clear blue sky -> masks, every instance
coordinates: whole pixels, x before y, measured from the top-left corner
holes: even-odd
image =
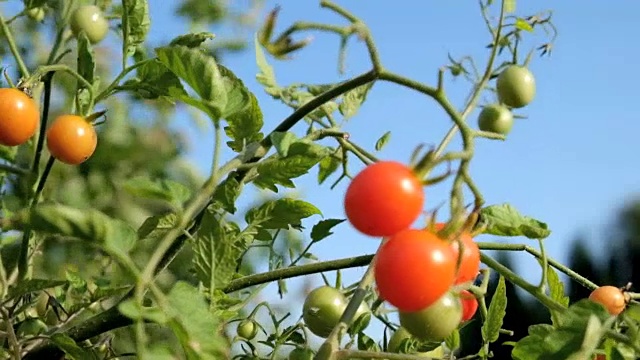
[[[553,233],[546,241],[548,255],[566,263],[566,250],[579,232],[591,237],[593,251],[599,251],[609,243],[605,229],[622,202],[640,190],[640,169],[638,165],[640,121],[632,105],[638,101],[637,85],[640,81],[640,73],[632,69],[640,53],[634,37],[640,4],[628,1],[571,3],[524,1],[518,2],[518,14],[528,15],[552,5],[559,34],[552,56],[534,59],[531,68],[536,75],[538,91],[535,101],[520,113],[529,117],[519,120],[506,142],[479,140],[471,171],[489,205],[508,202],[524,213],[548,223]],[[372,31],[384,64],[390,70],[433,84],[439,67],[447,63],[447,51],[457,58],[472,54],[480,65],[486,60],[489,40],[476,2],[421,2],[383,3],[342,0],[337,2],[367,22]],[[346,127],[355,142],[372,149],[377,138],[387,130],[393,130],[391,141],[379,156],[384,159],[407,160],[415,145],[422,142],[437,144],[451,124],[431,99],[393,85],[380,82],[369,95],[368,101]],[[286,85],[295,82],[328,83],[354,76],[369,69],[368,57],[362,43],[354,39],[349,42],[346,74],[342,78],[336,72],[338,37],[313,32],[315,41],[290,61],[282,62],[270,58],[280,84]],[[265,133],[292,112],[289,108],[270,98],[254,78],[258,71],[252,48],[242,54],[228,56],[224,61],[256,95],[265,115]],[[377,240],[361,236],[344,223],[336,229],[335,235],[317,245],[313,252],[322,259],[333,259],[374,252],[378,244]],[[344,25],[343,19],[318,6],[318,1],[266,1],[261,17],[278,3],[282,6],[277,32],[296,20],[310,20]],[[310,175],[296,181],[306,199],[319,207],[327,218],[343,218],[342,197],[346,183],[330,192],[327,185],[317,188],[315,169]],[[150,40],[158,45],[190,30],[187,25],[174,15],[172,6],[161,6],[162,1],[150,1],[152,24]],[[210,127],[188,131],[191,141],[190,156],[205,175],[210,167],[213,132]],[[517,256],[518,271],[527,274],[527,279],[537,281],[540,269],[530,256]],[[447,82],[447,92],[460,106],[470,84],[459,79]],[[448,185],[427,189],[428,209],[438,205],[448,197]],[[527,242],[524,238],[501,239],[483,235],[477,240]],[[347,280],[356,281],[364,269],[356,269],[344,274]],[[192,126],[187,116],[177,120],[180,126]],[[275,296],[274,288],[268,288],[266,296]],[[320,219],[316,217],[307,222],[309,227]],[[543,33],[532,37],[539,44]],[[469,120],[475,124],[475,113]],[[460,145],[455,141],[449,149]]]

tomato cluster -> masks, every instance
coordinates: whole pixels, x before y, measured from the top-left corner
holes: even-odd
[[[401,325],[411,334],[421,340],[442,341],[463,321],[469,320],[476,312],[478,305],[477,300],[456,292],[453,286],[474,281],[479,271],[480,252],[470,233],[465,231],[446,238],[441,233],[447,224],[438,223],[426,228],[415,229],[411,227],[421,213],[425,200],[425,196],[422,182],[409,167],[394,161],[383,161],[370,165],[354,177],[345,194],[345,211],[348,219],[354,228],[367,235],[386,237],[374,260],[374,275],[379,297],[399,309]]]
[[[490,104],[484,107],[481,111],[478,117],[478,126],[480,130],[505,135],[511,132],[515,120],[510,108],[523,108],[532,102],[535,97],[536,91],[536,87],[535,78],[529,69],[523,66],[517,65],[509,65],[498,75],[496,83],[496,90],[498,97],[498,103]]]

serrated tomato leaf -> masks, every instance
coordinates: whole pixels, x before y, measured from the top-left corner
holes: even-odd
[[[480,210],[479,225],[484,227],[483,233],[501,236],[523,236],[533,239],[542,239],[548,237],[551,233],[546,224],[540,221],[524,215],[520,214],[515,208],[508,204],[502,204],[500,205],[494,205],[486,207]]]
[[[191,33],[175,37],[168,45],[173,46],[179,45],[188,47],[193,48],[198,47],[204,42],[211,39],[215,38],[214,34],[209,32],[200,32],[196,33]]]
[[[501,276],[499,278],[498,284],[492,298],[488,309],[487,318],[482,326],[481,331],[484,341],[489,342],[495,342],[499,336],[499,331],[502,326],[504,317],[506,313],[507,301],[505,278]]]
[[[250,224],[259,224],[261,228],[272,229],[277,229],[300,228],[302,219],[315,215],[322,215],[321,211],[312,204],[301,200],[286,198],[268,201],[261,205],[248,210],[245,216],[246,222]]]
[[[333,234],[332,229],[336,226],[347,220],[345,219],[323,219],[314,225],[311,232],[311,238],[313,242],[317,242],[322,240],[328,237]]]

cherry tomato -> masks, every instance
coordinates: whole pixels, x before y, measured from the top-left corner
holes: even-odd
[[[455,279],[456,261],[451,246],[432,232],[425,230],[407,229],[389,238],[379,249],[375,259],[374,272],[377,289],[380,297],[402,311],[417,311],[432,304],[445,294],[453,284]]]
[[[75,36],[78,36],[80,32],[84,31],[87,37],[92,44],[95,44],[103,40],[106,36],[109,28],[109,24],[99,7],[92,5],[81,5],[72,14],[70,20],[70,26],[72,31]]]
[[[254,339],[258,332],[258,327],[254,320],[250,319],[245,319],[239,323],[236,330],[238,335],[239,336],[248,340]]]
[[[418,178],[414,174],[410,168],[398,162],[390,161],[384,161],[370,165],[353,178],[347,189],[344,202],[346,215],[350,222],[356,229],[364,234],[377,237],[390,236],[409,227],[420,215],[425,199],[423,186]]]
[[[51,155],[61,162],[72,165],[77,165],[89,159],[94,152],[97,146],[97,135],[93,125],[80,116],[74,115],[62,115],[57,117],[47,131],[47,146]]]
[[[415,312],[409,312],[399,311],[400,325],[408,330],[410,334],[419,340],[424,341],[443,341],[458,327],[462,320],[463,311],[460,297],[450,292],[448,292],[430,306]]]
[[[480,130],[499,134],[506,135],[511,131],[514,121],[513,115],[507,107],[497,104],[491,104],[482,109],[478,118],[478,125]]]
[[[508,106],[515,108],[521,108],[532,102],[536,94],[536,85],[534,76],[526,67],[515,65],[511,65],[501,72],[497,79],[496,85],[499,101]]]
[[[313,360],[314,356],[314,354],[312,350],[308,348],[296,347],[296,348],[292,350],[289,354],[288,359],[291,360]]]
[[[321,286],[311,291],[307,296],[303,305],[303,319],[309,330],[316,335],[324,338],[328,337],[332,330],[338,323],[347,305],[347,301],[343,294],[338,289],[328,286]]]
[[[463,245],[463,250],[461,262],[457,274],[455,284],[458,284],[475,280],[478,274],[480,265],[480,251],[478,245],[473,240],[470,233],[464,231],[460,236],[460,240]],[[457,240],[451,242],[451,246],[454,252],[454,256],[456,260],[459,255],[459,245]],[[442,230],[446,224],[442,223],[437,223],[435,226],[436,231]]]
[[[594,302],[602,304],[607,310],[610,314],[615,316],[621,313],[625,309],[626,305],[626,299],[624,293],[620,289],[613,286],[602,286],[597,288],[589,295],[589,299]]]
[[[37,8],[32,8],[27,10],[26,12],[29,18],[33,20],[38,22],[42,22],[44,20],[45,14],[45,8],[43,7],[35,7]]]
[[[34,101],[22,91],[14,88],[0,88],[0,144],[7,146],[16,146],[24,143],[35,134],[40,120],[38,109]]]
[[[402,345],[405,339],[413,338],[412,336],[404,327],[399,327],[393,334],[389,340],[387,347],[387,352],[398,353],[407,353],[414,354],[427,357],[439,358],[444,357],[444,349],[441,345],[429,351],[425,352],[414,351],[406,352]],[[414,338],[417,342],[419,340]]]
[[[467,321],[473,318],[478,308],[478,302],[476,298],[472,293],[467,290],[463,290],[460,294],[460,299],[462,304],[463,310],[462,321]]]

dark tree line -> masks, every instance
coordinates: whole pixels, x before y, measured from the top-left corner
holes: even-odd
[[[607,244],[604,250],[596,255],[588,246],[585,238],[580,237],[574,240],[567,265],[578,273],[597,284],[602,285],[624,286],[629,282],[640,285],[640,199],[636,199],[621,208],[605,237],[597,239]],[[514,332],[513,336],[501,335],[499,340],[490,347],[495,359],[510,359],[512,347],[501,344],[506,341],[516,341],[528,335],[528,327],[533,324],[550,323],[550,315],[546,308],[531,297],[523,297],[512,284],[506,282],[507,297],[508,299],[503,328]],[[460,356],[475,354],[481,345],[480,321],[476,321],[465,327],[460,333],[463,340]],[[591,291],[574,281],[565,281],[565,289],[571,303],[588,297]],[[512,262],[509,256],[505,252],[498,254],[498,260],[513,270]],[[489,296],[494,293],[498,278],[492,280],[489,289]],[[631,291],[637,291],[638,287],[633,285]]]

